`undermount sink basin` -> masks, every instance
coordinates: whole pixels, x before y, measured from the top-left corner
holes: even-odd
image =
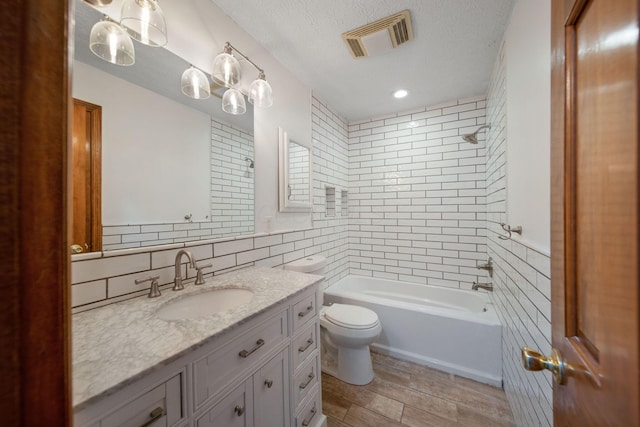
[[[253,297],[253,293],[250,289],[236,288],[223,288],[221,289],[212,289],[207,291],[195,293],[178,299],[163,306],[157,312],[157,316],[164,320],[170,320],[193,319],[204,317],[217,313],[223,312],[249,302]]]

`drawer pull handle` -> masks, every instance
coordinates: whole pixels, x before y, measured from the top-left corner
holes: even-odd
[[[156,408],[150,412],[149,416],[151,417],[148,421],[141,425],[141,427],[147,427],[151,425],[161,418],[165,415],[165,411],[162,407],[158,407]]]
[[[242,416],[244,414],[245,410],[246,409],[242,406],[236,405],[234,409],[234,411],[237,415],[238,416]]]
[[[312,381],[315,377],[314,373],[312,372],[308,375],[308,378],[306,382],[300,384],[299,387],[301,389],[305,389]]]
[[[310,313],[313,309],[313,304],[310,304],[305,310],[304,312],[300,312],[298,313],[298,317],[302,318],[303,317]]]
[[[306,427],[308,426],[315,415],[317,411],[317,410],[314,404],[314,406],[310,412],[310,416],[308,419],[304,419],[302,423],[302,426]]]
[[[265,341],[262,339],[258,339],[255,346],[250,350],[243,350],[239,352],[239,356],[243,358],[246,358],[257,350],[265,344]]]
[[[305,352],[310,346],[314,344],[314,340],[311,338],[310,337],[307,341],[305,346],[303,346],[299,347],[298,351],[301,353]]]
[[[264,384],[268,387],[266,388],[271,388],[273,385],[273,380],[265,380]]]

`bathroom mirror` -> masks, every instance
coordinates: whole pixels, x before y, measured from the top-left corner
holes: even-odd
[[[279,128],[279,210],[282,212],[291,212],[308,211],[312,209],[311,188],[311,147],[298,140],[291,139],[285,129]]]
[[[102,220],[97,228],[102,231],[102,243],[98,246],[87,245],[91,251],[119,249],[250,234],[254,233],[253,180],[254,163],[253,136],[253,108],[247,101],[247,112],[242,115],[231,115],[222,111],[220,99],[225,89],[213,86],[209,99],[198,100],[187,97],[181,91],[181,75],[191,64],[166,49],[149,47],[135,42],[135,64],[131,66],[116,66],[97,57],[88,49],[90,30],[104,15],[82,1],[76,0],[75,5],[75,37],[72,97],[101,107],[101,184],[90,191],[100,191]]]

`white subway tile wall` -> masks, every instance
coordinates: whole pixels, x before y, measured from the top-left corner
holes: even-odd
[[[310,181],[309,158],[310,152],[308,148],[293,141],[289,141],[288,147],[289,169],[288,173],[289,179],[289,200],[296,202],[308,202],[310,185]]]
[[[492,126],[487,139],[486,171],[487,193],[487,250],[494,263],[493,291],[492,298],[503,326],[503,375],[504,387],[518,426],[549,426],[553,425],[551,375],[546,373],[530,373],[521,368],[520,349],[525,345],[537,348],[545,354],[551,353],[550,294],[550,257],[513,240],[502,240],[497,237],[505,234],[498,223],[507,222],[506,213],[507,194],[506,187],[506,153],[507,147],[506,122],[506,74],[503,46],[498,57],[490,83],[487,102],[487,120]]]
[[[108,251],[103,253],[77,255],[72,263],[72,302],[74,313],[146,294],[151,284],[136,285],[134,280],[159,274],[161,291],[170,291],[174,277],[174,262],[178,250],[186,247],[194,255],[199,265],[213,264],[211,268],[205,269],[205,277],[252,265],[275,267],[306,256],[321,254],[327,257],[326,286],[347,274],[347,217],[328,220],[324,217],[324,197],[317,197],[327,184],[341,188],[347,188],[347,123],[321,103],[313,99],[313,154],[314,228],[310,230],[292,231],[261,235],[214,239],[186,243],[174,243],[170,245]],[[183,277],[194,280],[196,271],[187,267],[187,258],[182,257],[180,269]],[[142,226],[117,227],[119,233],[139,233]],[[195,223],[179,224],[187,229],[191,228]],[[244,165],[234,166],[243,170]]]
[[[479,272],[474,266],[486,259],[485,225],[485,207],[486,201],[484,140],[475,145],[462,141],[462,135],[473,132],[485,122],[485,97],[455,101],[445,104],[358,122],[349,125],[349,245],[350,273],[432,285],[469,289],[479,278]]]
[[[250,167],[254,155],[252,134],[211,118],[211,200],[210,215],[205,221],[153,224],[103,226],[103,250],[111,250],[133,248],[212,239],[221,237],[251,234],[254,229],[254,169]]]

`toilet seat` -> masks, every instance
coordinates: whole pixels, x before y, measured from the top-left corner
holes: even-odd
[[[334,304],[324,310],[324,315],[325,319],[337,326],[352,329],[368,329],[376,326],[379,322],[377,314],[373,311],[364,307],[344,304]]]

